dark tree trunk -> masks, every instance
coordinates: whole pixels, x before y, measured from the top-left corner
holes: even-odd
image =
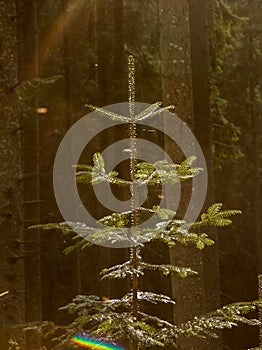
[[[249,22],[249,35],[248,39],[249,45],[248,47],[249,53],[249,109],[251,124],[251,136],[252,140],[250,152],[250,157],[252,165],[252,180],[253,186],[252,186],[251,209],[254,219],[254,223],[257,248],[257,262],[258,274],[262,273],[262,259],[261,252],[262,246],[261,223],[261,211],[262,207],[261,202],[261,171],[260,166],[261,161],[259,156],[260,150],[259,134],[260,136],[259,123],[261,118],[261,114],[258,110],[258,104],[256,90],[259,84],[257,78],[255,57],[256,51],[255,47],[256,31],[255,31],[258,24],[256,22],[256,13],[259,13],[259,8],[256,0],[248,0]]]
[[[107,105],[108,97],[109,93],[108,88],[109,88],[108,75],[108,71],[107,66],[109,57],[108,56],[108,48],[107,31],[106,24],[107,26],[106,17],[106,8],[107,3],[102,0],[96,0],[97,8],[97,62],[98,66],[97,70],[98,86],[99,97],[98,101],[98,105],[104,106]]]
[[[47,113],[39,116],[39,146],[40,178],[40,196],[41,200],[40,215],[40,222],[43,223],[63,221],[55,200],[53,185],[53,165],[59,144],[62,138],[74,121],[74,117],[72,105],[70,73],[72,54],[67,36],[71,31],[71,23],[76,12],[69,9],[68,1],[60,1],[56,3],[38,0],[38,12],[39,50],[41,54],[39,61],[38,74],[40,79],[53,78],[55,83],[47,84],[40,83],[38,91],[38,105],[47,108]],[[79,255],[75,253],[67,257],[63,254],[63,250],[72,239],[54,231],[42,234],[41,245],[41,275],[42,285],[41,290],[42,320],[51,320],[58,323],[64,323],[69,320],[65,313],[58,312],[59,307],[66,304],[76,295],[81,293],[81,283]],[[58,76],[63,74],[64,78],[54,79]],[[51,36],[53,40],[49,40]]]
[[[26,322],[34,321],[38,321],[42,319],[41,293],[41,253],[40,233],[26,230],[28,226],[36,224],[40,222],[40,173],[39,150],[39,116],[37,113],[38,102],[37,91],[34,91],[33,96],[26,107],[27,111],[23,115],[22,125],[23,171],[22,179],[24,196],[23,217],[23,226],[25,230],[25,315]],[[38,77],[38,24],[37,1],[22,0],[17,2],[17,6],[19,15],[18,37],[19,47],[19,80],[23,82]],[[27,337],[27,346],[34,350],[38,350],[40,346],[40,342],[39,337],[28,332]],[[28,92],[30,95],[30,87]]]
[[[114,82],[113,86],[115,97],[115,103],[124,101],[125,92],[126,88],[124,85],[124,75],[123,77],[124,71],[124,56],[123,33],[123,0],[114,0],[113,3],[114,28],[114,61],[113,76],[112,78]]]
[[[262,347],[262,308],[260,308],[259,313],[259,320],[261,324],[260,323],[259,332],[259,345],[261,349]],[[259,275],[258,278],[258,295],[259,299],[262,299],[262,275]]]
[[[25,291],[24,282],[24,270],[23,261],[25,253],[22,248],[22,243],[23,239],[21,218],[22,200],[23,202],[21,183],[19,179],[21,175],[21,160],[20,156],[21,148],[20,137],[21,133],[20,116],[21,111],[16,92],[17,83],[17,56],[16,33],[16,6],[15,1],[0,1],[0,25],[2,29],[0,33],[0,47],[1,51],[0,60],[1,81],[0,92],[1,119],[0,136],[0,230],[1,237],[0,246],[0,333],[1,350],[8,350],[8,342],[11,338],[22,343],[23,340],[19,331],[10,330],[10,327],[16,324],[24,322],[25,317],[24,296]]]
[[[174,105],[176,114],[192,129],[194,124],[192,109],[191,63],[190,60],[190,37],[188,15],[188,4],[184,1],[169,1],[159,1],[160,25],[161,60],[162,78],[162,91],[164,106],[170,105]],[[173,265],[189,266],[194,270],[199,271],[199,276],[182,280],[175,275],[172,275],[172,295],[177,304],[174,310],[174,322],[177,324],[193,318],[196,315],[202,314],[205,309],[204,303],[205,299],[203,288],[202,260],[200,251],[193,247],[181,247],[177,246],[170,250],[170,260]],[[179,349],[205,349],[204,345],[204,341],[194,338],[179,337],[177,342]],[[182,187],[182,198],[178,210],[178,216],[182,218],[185,213],[191,193],[191,188],[189,183],[184,183]],[[180,151],[169,144],[168,140],[165,140],[165,150],[173,159],[174,163],[180,163],[184,158]],[[167,207],[172,203],[168,203],[168,195],[167,197]]]
[[[212,149],[212,122],[210,116],[210,94],[209,53],[208,20],[207,21],[208,13],[207,0],[189,0],[189,16],[191,40],[192,83],[193,93],[193,107],[195,126],[194,131],[205,156],[208,172],[208,190],[205,205],[203,209],[205,209],[214,202],[214,187],[213,172]],[[208,232],[210,236],[216,243],[213,247],[206,248],[203,252],[204,285],[206,298],[205,303],[207,312],[214,310],[220,306],[220,288],[219,265],[219,249],[217,243],[217,236],[213,229]],[[221,336],[218,339],[209,341],[209,346],[213,349],[220,349],[222,345],[221,342]]]

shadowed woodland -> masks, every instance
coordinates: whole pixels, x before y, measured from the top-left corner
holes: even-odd
[[[170,267],[167,274],[152,268],[152,273],[145,273],[138,284],[141,289],[166,295],[175,300],[177,304],[141,304],[141,309],[167,321],[184,324],[195,316],[207,314],[225,305],[243,301],[251,302],[259,298],[259,276],[262,272],[261,191],[262,166],[261,161],[262,135],[261,96],[261,28],[262,4],[260,0],[131,0],[0,0],[0,107],[0,314],[0,350],[29,350],[73,349],[73,345],[60,345],[53,339],[70,329],[75,315],[58,309],[67,305],[78,295],[88,296],[95,295],[104,302],[120,298],[134,287],[132,280],[101,279],[100,271],[129,259],[129,248],[112,249],[97,245],[83,247],[72,233],[66,234],[52,225],[47,229],[27,229],[35,225],[62,222],[62,217],[56,203],[53,187],[53,165],[59,144],[71,126],[91,111],[90,105],[101,107],[129,101],[128,81],[130,56],[135,59],[136,101],[151,104],[161,100],[164,107],[174,105],[173,110],[192,130],[202,148],[208,168],[208,189],[203,213],[214,203],[223,203],[223,210],[237,209],[242,213],[233,217],[231,225],[220,228],[210,227],[205,231],[215,244],[204,248],[198,241],[197,248],[166,245],[162,242],[149,242],[143,250],[144,261],[156,264],[191,266],[199,275],[183,278],[189,271],[176,274]],[[185,350],[262,349],[262,332],[258,322],[252,327],[248,323],[217,332],[217,338],[180,337],[175,340],[176,347],[170,344],[161,348]],[[94,154],[129,135],[129,128],[121,126],[104,130],[91,140],[80,157],[79,164],[94,164]],[[174,163],[179,164],[185,159],[164,133],[144,126],[136,129],[137,137],[151,141],[166,151]],[[90,183],[78,183],[78,190],[87,209],[97,220],[110,215],[110,211],[98,201]],[[148,207],[160,204],[162,186],[155,186],[149,194]],[[182,219],[188,201],[190,181],[182,187],[183,193],[178,211]],[[116,166],[116,171],[126,180],[131,180],[128,160]],[[111,190],[119,200],[130,199],[130,192],[113,184]],[[251,309],[247,319],[261,319],[260,307]],[[131,344],[123,343],[127,350],[145,349],[136,340]],[[155,350],[161,347],[152,341],[147,348]]]

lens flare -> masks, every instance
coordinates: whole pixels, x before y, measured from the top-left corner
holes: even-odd
[[[81,346],[89,349],[98,350],[125,350],[124,348],[108,343],[103,342],[95,339],[93,338],[88,338],[84,336],[76,335],[70,340],[74,343]]]

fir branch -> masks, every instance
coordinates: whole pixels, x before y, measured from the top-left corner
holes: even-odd
[[[183,161],[180,165],[178,164],[169,163],[167,160],[161,160],[156,162],[152,164],[148,162],[142,162],[137,165],[136,179],[142,183],[150,186],[160,185],[160,184],[169,182],[172,183],[177,183],[191,178],[197,175],[202,169],[200,168],[193,168],[192,164],[196,159],[196,157],[190,157]]]
[[[185,335],[190,336],[206,337],[207,336],[217,337],[217,335],[214,331],[226,328],[230,329],[235,326],[241,323],[246,324],[252,326],[257,326],[261,323],[255,319],[248,319],[245,315],[258,309],[262,304],[262,299],[257,301],[249,302],[241,302],[227,305],[215,311],[203,316],[198,317],[194,317],[194,319],[183,324],[178,327],[178,332]]]
[[[232,220],[228,218],[230,217],[238,214],[242,214],[240,210],[221,210],[222,208],[222,204],[220,203],[215,203],[208,208],[207,212],[202,214],[201,217],[201,221],[193,223],[193,226],[198,226],[209,225],[213,226],[222,227],[230,225],[232,222]]]
[[[167,107],[161,108],[162,102],[157,102],[151,105],[141,112],[137,114],[134,113],[133,117],[133,121],[136,122],[144,120],[148,118],[151,118],[165,111],[169,111],[175,108],[172,105]],[[94,111],[99,115],[103,117],[105,117],[111,120],[113,120],[125,122],[130,122],[131,117],[130,116],[126,116],[113,112],[107,110],[90,104],[88,104],[84,106],[87,107],[93,111]]]
[[[69,226],[69,222],[61,222],[59,223],[55,223],[41,224],[29,226],[27,229],[30,230],[39,230],[48,231],[57,230],[65,234],[73,233],[74,232],[72,228]],[[75,224],[77,223],[72,223]]]
[[[197,248],[201,250],[206,246],[214,245],[214,241],[208,237],[209,236],[205,233],[196,234],[198,233],[189,232],[187,229],[181,227],[179,228],[177,227],[177,223],[171,220],[169,222],[170,228],[165,230],[156,230],[152,233],[153,239],[161,241],[166,244],[170,247],[174,247],[176,244],[187,245],[191,244],[196,245]]]
[[[158,108],[163,104],[160,102],[156,102],[156,103],[151,105],[143,111],[141,113],[137,114],[134,116],[134,120],[135,122],[144,120],[150,118],[152,118],[164,112],[165,111],[169,111],[175,108],[173,107],[175,106],[170,106],[162,108]]]
[[[101,229],[97,229],[96,231],[89,235],[88,239],[92,241],[96,242],[96,244],[102,245],[111,243],[112,245],[118,243],[124,245],[125,243],[129,243],[130,245],[130,240],[133,240],[134,244],[138,244],[138,242],[131,229],[132,228],[118,227],[106,227]],[[138,239],[139,241],[139,236]]]
[[[158,265],[141,262],[140,265],[142,270],[144,270],[159,271],[162,275],[166,276],[173,272],[177,273],[180,277],[184,278],[198,274],[198,272],[192,270],[191,268],[185,267],[174,266],[169,264],[162,264]]]
[[[167,208],[161,208],[158,206],[153,206],[153,208],[138,207],[136,210],[138,215],[137,216],[138,224],[149,218],[154,214],[157,214],[158,217],[163,220],[169,219],[174,217],[176,213],[173,211]],[[130,227],[131,225],[132,215],[132,211],[125,211],[125,212],[118,213],[120,212],[115,212],[110,215],[104,217],[99,220],[99,222],[106,226],[113,227]]]
[[[171,304],[175,305],[176,303],[168,296],[151,292],[143,291],[138,291],[137,296],[138,300],[141,301],[145,301],[151,303],[156,304],[160,303]],[[130,294],[126,294],[121,300],[128,302],[130,300],[131,302],[132,298],[132,293],[128,293]]]
[[[112,267],[103,269],[100,273],[100,275],[103,277],[100,279],[123,279],[127,277],[132,277],[134,273],[141,274],[142,274],[142,272],[136,271],[134,271],[132,264],[130,260],[129,260],[125,262],[124,263],[113,266]]]
[[[115,120],[124,122],[128,122],[129,121],[129,117],[121,115],[117,113],[112,112],[102,108],[94,106],[90,104],[86,104],[88,105],[84,105],[87,107],[98,114],[99,115],[110,119],[111,120]]]
[[[223,17],[227,18],[232,21],[241,21],[246,22],[248,21],[248,17],[241,17],[237,15],[233,12],[231,8],[225,1],[221,0],[217,0],[218,3],[220,8],[223,13]]]
[[[105,182],[121,186],[130,186],[131,182],[117,177],[118,173],[116,171],[112,171],[107,174],[105,170],[105,166],[103,158],[101,154],[98,152],[93,155],[93,166],[77,165],[76,168],[76,180],[78,183],[89,184],[89,183],[93,184],[97,184]]]
[[[145,119],[151,116],[153,116],[156,111],[158,111],[162,104],[162,102],[157,102],[146,108],[146,109],[139,113],[134,115],[134,118],[133,116],[134,121],[140,121]]]

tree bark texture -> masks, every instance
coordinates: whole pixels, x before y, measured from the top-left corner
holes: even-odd
[[[1,349],[7,350],[9,338],[23,343],[21,335],[19,331],[13,331],[9,328],[16,324],[24,322],[25,317],[24,296],[25,291],[24,282],[24,253],[22,249],[22,242],[23,238],[21,217],[22,199],[22,192],[20,180],[21,170],[21,160],[20,156],[21,148],[20,136],[21,132],[20,117],[20,107],[15,89],[17,85],[17,58],[16,35],[16,10],[15,1],[0,1],[0,23],[2,29],[0,33],[0,48],[1,52],[0,59],[1,82],[0,89],[1,122],[0,133],[0,235],[0,329],[0,335]]]
[[[210,115],[210,74],[209,69],[210,65],[209,58],[209,45],[208,22],[208,0],[189,0],[189,16],[191,40],[192,87],[193,95],[193,106],[195,126],[194,131],[205,157],[208,173],[208,188],[204,210],[214,202],[214,185],[213,172],[212,149],[212,121]],[[210,228],[207,232],[211,238],[215,241],[214,245],[205,249],[202,254],[204,277],[205,303],[206,313],[220,307],[220,287],[219,264],[219,251],[217,235],[214,228]],[[208,340],[208,346],[213,349],[221,349],[222,345],[221,336],[217,339],[212,339]]]
[[[192,130],[194,125],[192,99],[191,69],[190,50],[189,11],[187,1],[159,1],[160,25],[161,66],[162,72],[162,86],[163,104],[166,106],[171,104],[175,106],[175,112]],[[174,320],[175,324],[181,323],[193,318],[196,315],[202,314],[205,309],[205,298],[203,286],[203,272],[201,252],[193,247],[181,247],[177,245],[175,248],[170,249],[170,260],[172,264],[182,266],[189,266],[194,270],[199,271],[199,276],[182,280],[174,274],[172,276],[172,295],[177,304],[174,309]],[[204,341],[193,338],[179,337],[177,343],[179,349],[205,349],[204,345]],[[184,183],[182,187],[182,198],[178,210],[178,216],[183,216],[187,207],[191,192],[190,183]],[[184,160],[184,156],[175,145],[170,144],[165,138],[165,150],[170,156],[174,163],[179,163]],[[167,208],[170,204],[167,193]]]

